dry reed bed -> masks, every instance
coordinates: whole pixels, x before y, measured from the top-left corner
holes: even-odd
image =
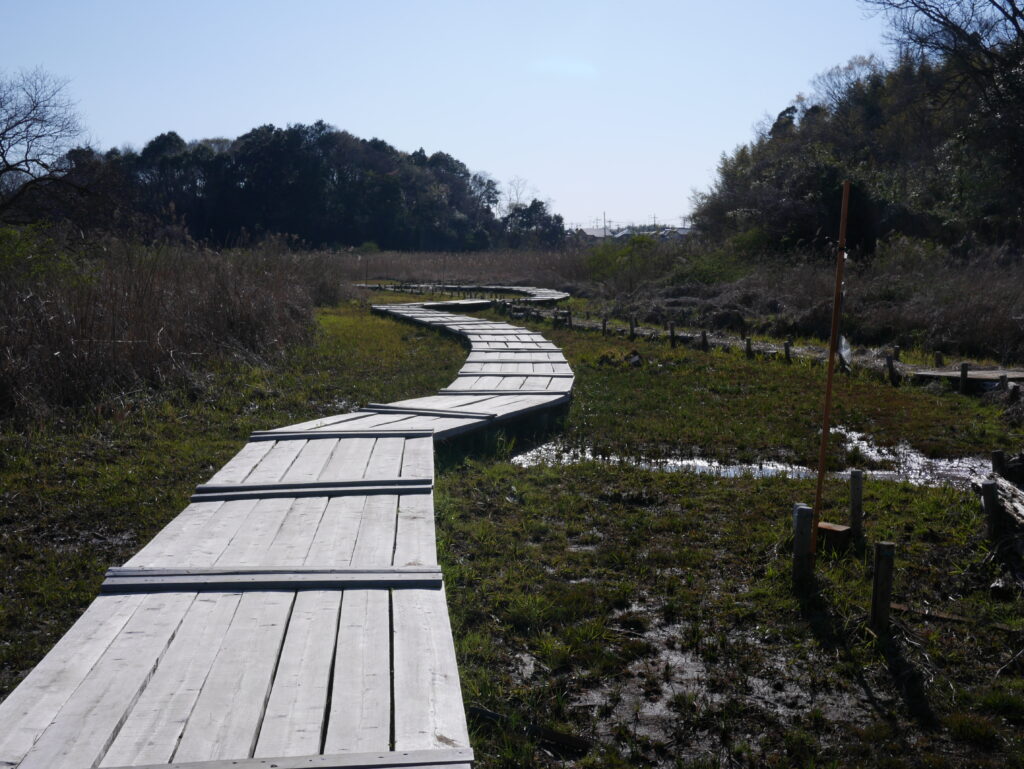
[[[54,407],[77,407],[113,394],[188,380],[200,366],[207,367],[223,356],[257,359],[274,355],[294,343],[310,339],[314,329],[313,305],[338,301],[340,287],[330,255],[300,255],[273,248],[244,252],[220,253],[184,247],[147,247],[121,242],[107,242],[69,256],[40,242],[0,255],[0,417],[25,418]]]

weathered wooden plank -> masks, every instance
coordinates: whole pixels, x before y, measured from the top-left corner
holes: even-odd
[[[295,483],[299,484],[316,481],[320,477],[321,472],[339,443],[332,441],[318,440],[306,441],[302,450],[285,473],[280,477],[279,484],[286,484]]]
[[[142,603],[143,596],[107,596],[96,599],[61,639],[0,705],[0,766],[17,764],[37,740]]]
[[[324,468],[321,474],[321,478],[327,480],[358,479],[364,478],[367,465],[377,438],[368,434],[364,436],[347,438],[339,442],[330,460]]]
[[[182,544],[191,541],[202,534],[215,516],[217,510],[225,503],[217,501],[213,502],[191,503],[130,560],[142,563],[152,559],[158,559],[170,553],[177,555],[186,552],[187,546]]]
[[[331,666],[335,653],[342,593],[338,591],[311,591],[299,593],[296,597],[256,747],[254,756],[299,756],[319,753],[331,678]]]
[[[338,634],[336,655],[339,662],[335,664],[330,710],[323,749],[325,753],[357,752],[374,750],[387,751],[390,743],[391,715],[389,592],[384,590],[369,591],[351,590],[344,593]]]
[[[267,551],[261,567],[298,566],[304,564],[314,536],[327,506],[329,499],[324,496],[295,499]]]
[[[189,593],[146,596],[132,616],[61,709],[51,725],[45,730],[19,765],[23,769],[74,769],[97,765],[155,670],[195,596]]]
[[[361,431],[332,431],[328,429],[318,430],[311,429],[291,432],[269,431],[258,431],[251,433],[250,442],[259,442],[289,440],[349,439],[357,437],[371,438],[388,437],[404,437],[409,438],[426,436],[425,431],[405,430],[388,430],[384,429]]]
[[[401,477],[421,478],[434,477],[434,463],[433,440],[432,436],[424,438],[410,438],[405,440],[400,473]]]
[[[174,759],[180,762],[238,758],[252,755],[278,660],[294,594],[285,592],[254,592],[244,594],[190,717],[184,728]]]
[[[402,464],[402,458],[406,442],[404,438],[381,438],[376,441],[366,469],[366,479],[373,479],[379,478],[386,479],[394,479],[400,477]]]
[[[111,575],[105,581],[100,589],[107,594],[185,592],[222,592],[313,591],[355,589],[435,589],[441,586],[441,572],[364,571],[334,572],[330,571],[282,572],[210,573],[204,574],[186,573],[159,575]]]
[[[199,490],[191,497],[193,501],[215,500],[270,499],[294,499],[312,497],[322,497],[327,498],[341,496],[404,493],[427,493],[432,485],[419,479],[390,478],[377,480],[367,479],[362,482],[353,482],[290,484],[271,486],[266,484],[242,485]]]
[[[444,749],[446,750],[356,753],[258,758],[179,763],[180,762],[116,767],[110,769],[471,769],[470,763],[474,758],[472,749]]]
[[[311,566],[331,564],[341,567],[350,565],[363,510],[367,500],[365,496],[331,498],[317,529],[304,563]]]
[[[284,442],[274,443],[271,448],[255,467],[240,483],[259,483],[276,482],[281,478],[305,447],[308,441],[297,440]]]
[[[263,565],[265,553],[280,527],[294,500],[290,498],[258,499],[246,519],[235,530],[230,540],[211,565],[224,564],[232,567]]]
[[[437,565],[437,555],[434,511],[432,498],[424,495],[407,496],[400,496],[397,522],[396,543],[393,561],[395,567],[432,567]]]
[[[180,736],[197,699],[240,601],[238,593],[237,594],[198,595],[190,607],[166,654],[99,765],[104,767],[127,764],[166,763],[171,760]]]
[[[269,444],[249,442],[211,478],[210,483],[232,483],[241,482],[266,455],[272,448]]]
[[[425,416],[447,417],[481,419],[485,420],[491,418],[492,414],[452,410],[424,409],[408,406],[396,406],[389,404],[368,404],[364,410],[382,413],[396,413],[412,415]]]
[[[191,526],[180,532],[172,532],[166,539],[163,532],[159,533],[150,544],[127,562],[127,566],[159,566],[164,565],[187,566],[205,566],[214,564],[252,514],[259,500],[252,499],[239,501],[221,502],[193,503],[189,508],[218,505],[215,514],[197,523],[202,525]]]
[[[396,750],[408,750],[470,746],[445,596],[443,589],[439,591],[402,590],[392,592],[394,695],[394,737]]]
[[[392,564],[399,497],[395,495],[368,496],[363,509],[351,562],[352,567],[364,566],[375,567]]]

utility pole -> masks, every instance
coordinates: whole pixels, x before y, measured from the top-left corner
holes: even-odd
[[[608,223],[606,217],[606,212],[602,212],[603,225],[603,229],[604,237],[606,238],[608,234]]]

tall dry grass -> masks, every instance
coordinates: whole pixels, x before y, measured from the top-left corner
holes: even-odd
[[[116,393],[190,381],[198,369],[226,356],[254,360],[275,356],[290,345],[310,340],[314,327],[313,305],[337,302],[341,285],[335,269],[338,259],[327,255],[293,254],[271,243],[257,250],[220,253],[181,246],[149,247],[113,240],[77,249],[74,254],[31,232],[0,231],[0,417],[28,417],[53,407],[76,407]]]
[[[583,253],[570,248],[562,251],[517,251],[508,249],[479,252],[445,253],[427,252],[384,252],[365,254],[345,254],[344,275],[353,281],[394,280],[421,282],[454,282],[488,284],[533,285],[554,288],[562,288],[588,280]]]

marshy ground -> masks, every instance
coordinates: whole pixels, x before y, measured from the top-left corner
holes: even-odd
[[[509,461],[514,452],[546,437],[526,432],[501,436],[490,454],[468,460],[457,445],[441,455],[437,494],[438,535],[478,767],[567,766],[1013,766],[1023,763],[1024,667],[1013,657],[1024,645],[1024,599],[1012,573],[987,544],[977,499],[965,488],[916,486],[868,478],[865,487],[865,542],[847,553],[822,555],[815,592],[801,599],[790,588],[788,551],[791,504],[814,497],[811,480],[666,473],[598,462],[520,467]],[[9,691],[93,598],[107,566],[121,564],[183,507],[191,490],[236,451],[250,431],[433,391],[450,382],[466,355],[458,341],[370,314],[368,303],[388,300],[374,295],[319,313],[321,334],[274,364],[223,364],[183,387],[157,394],[103,401],[87,412],[58,413],[27,428],[3,428],[2,439],[0,694]],[[544,325],[543,332],[563,349],[577,375],[576,394],[557,433],[567,445],[626,458],[704,457],[726,462],[814,463],[824,369],[810,364],[746,359],[741,350],[709,352]],[[838,379],[835,421],[885,447],[904,441],[930,457],[983,455],[995,448],[1020,450],[1024,435],[1005,421],[1000,406],[938,388],[892,388],[872,373]],[[896,602],[959,616],[967,621],[935,620],[913,612],[896,613],[892,642],[881,645],[864,630],[870,587],[870,545],[883,539],[897,542]],[[831,470],[873,465],[838,435],[830,453]],[[847,503],[845,483],[835,478],[826,485],[825,518],[842,521]]]

